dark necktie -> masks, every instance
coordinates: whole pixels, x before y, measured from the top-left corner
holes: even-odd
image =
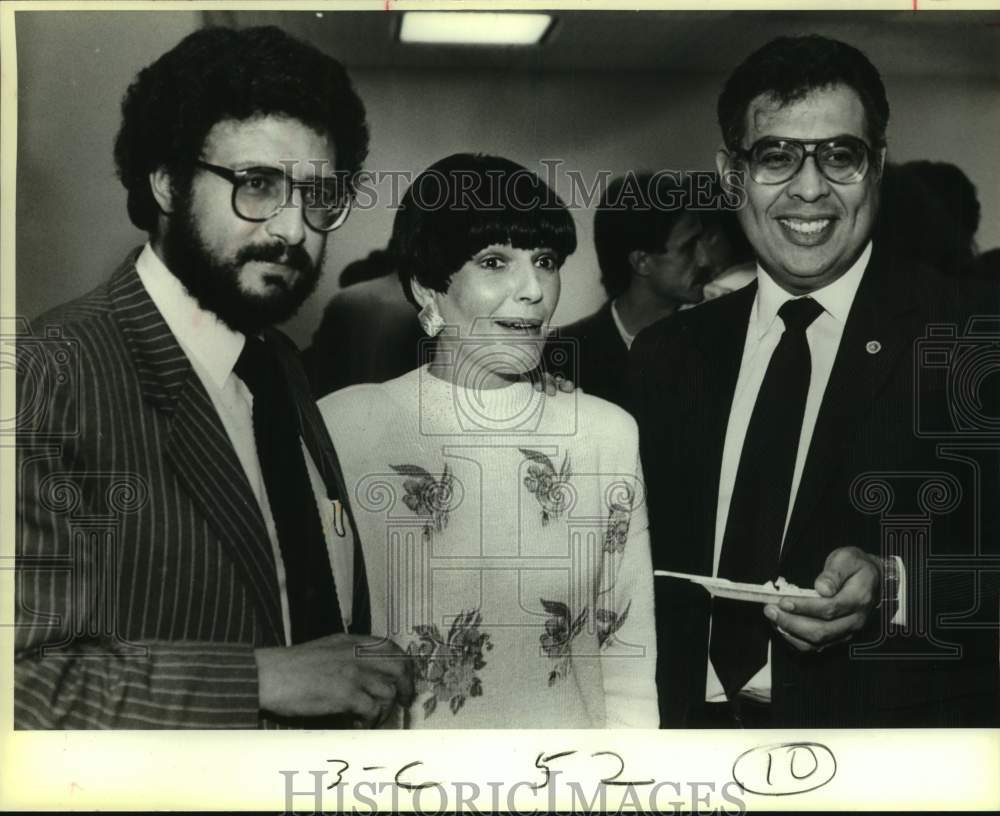
[[[725,530],[717,576],[735,581],[759,584],[776,578],[811,370],[811,359],[805,331],[824,309],[809,297],[787,301],[778,312],[786,327],[771,358],[753,410],[742,449]],[[758,608],[743,602],[717,598],[713,600],[710,657],[728,698],[732,699],[765,664],[771,627]]]
[[[345,631],[339,608],[323,530],[301,445],[299,416],[290,385],[280,362],[264,342],[254,337],[248,337],[234,371],[253,394],[253,427],[258,457],[276,530],[286,578],[286,588],[293,643],[301,643],[326,635]]]

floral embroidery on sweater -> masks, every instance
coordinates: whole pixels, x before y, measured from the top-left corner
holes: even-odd
[[[447,641],[443,640],[436,624],[414,626],[418,639],[407,646],[407,654],[415,657],[416,684],[418,693],[429,691],[434,693],[423,704],[425,720],[433,714],[439,702],[447,701],[452,714],[457,714],[468,698],[483,696],[482,681],[476,673],[487,665],[482,653],[493,649],[489,634],[480,632],[481,616],[480,610],[474,609],[461,612],[453,621],[448,634]]]
[[[597,635],[599,648],[605,648],[609,640],[621,627],[627,618],[631,604],[630,600],[628,604],[620,616],[615,610],[605,609],[597,609],[595,613],[595,621],[597,628]]]
[[[559,519],[570,502],[569,482],[572,476],[568,451],[557,474],[553,461],[547,455],[535,450],[519,448],[520,452],[533,463],[528,466],[528,474],[524,479],[525,488],[536,497],[542,509],[542,525],[547,525],[550,519]]]
[[[543,608],[549,615],[545,623],[545,632],[540,637],[541,646],[545,654],[557,661],[556,666],[549,673],[548,684],[551,688],[558,680],[566,677],[569,671],[572,657],[571,646],[572,642],[580,632],[586,622],[589,610],[585,607],[573,621],[568,605],[563,602],[540,599]]]
[[[633,500],[633,492],[631,487],[624,485],[624,496],[622,501],[611,501],[609,505],[609,517],[603,549],[605,553],[623,553],[627,542],[629,530]]]
[[[404,492],[403,501],[412,512],[419,516],[429,517],[424,526],[424,538],[430,538],[432,528],[440,534],[448,525],[450,507],[454,495],[453,484],[453,476],[450,472],[446,463],[440,479],[436,479],[424,468],[412,464],[390,465],[393,470],[400,474],[408,477],[403,484]]]

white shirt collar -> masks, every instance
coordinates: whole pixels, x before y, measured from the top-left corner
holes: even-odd
[[[845,323],[872,252],[872,242],[869,241],[862,253],[846,273],[825,286],[808,294],[821,305],[826,313],[841,323]],[[753,314],[751,320],[750,329],[758,339],[767,333],[777,318],[778,310],[785,302],[795,297],[779,286],[758,263],[757,270],[758,290]]]
[[[245,335],[231,329],[214,314],[203,309],[175,275],[171,273],[147,241],[135,264],[137,272],[147,292],[188,358],[208,375],[213,383],[221,389],[232,372],[245,343]]]
[[[629,350],[636,336],[627,332],[621,319],[614,301],[612,299],[610,308],[611,314],[615,325],[623,341]]]

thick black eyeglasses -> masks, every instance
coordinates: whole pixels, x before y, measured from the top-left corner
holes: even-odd
[[[738,148],[729,152],[747,162],[751,178],[759,184],[772,185],[787,182],[799,173],[807,157],[812,156],[821,174],[831,182],[838,184],[851,184],[859,182],[865,177],[873,161],[873,151],[865,142],[854,136],[845,135],[827,139],[803,140],[775,138],[766,138],[759,140],[748,149]]]
[[[300,190],[304,219],[312,229],[322,232],[330,232],[342,226],[350,213],[351,197],[340,179],[330,177],[307,181],[296,181],[277,168],[260,166],[237,170],[197,160],[194,165],[211,172],[233,184],[232,207],[237,216],[247,221],[262,222],[272,218],[282,207],[291,206],[293,191]]]

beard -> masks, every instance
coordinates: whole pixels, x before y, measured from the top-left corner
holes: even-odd
[[[265,328],[289,320],[316,288],[321,272],[322,256],[315,264],[302,246],[290,246],[280,242],[272,244],[250,244],[242,247],[231,261],[218,259],[205,244],[191,209],[190,196],[184,195],[179,198],[175,212],[162,238],[162,246],[166,265],[203,309],[214,314],[232,330],[248,335],[256,335]],[[274,293],[264,295],[245,291],[240,284],[240,277],[244,264],[255,261],[281,264],[298,271],[291,284],[279,279]]]

